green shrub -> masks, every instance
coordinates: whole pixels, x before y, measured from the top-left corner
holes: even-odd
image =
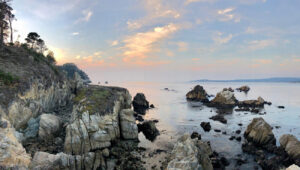
[[[1,82],[5,85],[10,85],[16,83],[19,79],[18,77],[14,76],[9,73],[6,73],[0,70],[0,82]]]

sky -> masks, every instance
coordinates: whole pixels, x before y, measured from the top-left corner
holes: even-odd
[[[28,33],[33,31],[39,33],[49,47],[55,54],[58,64],[70,62],[75,63],[89,75],[93,82],[105,81],[183,81],[201,79],[225,79],[279,77],[300,77],[300,0],[295,0],[13,0],[12,4],[17,20],[14,24],[16,30],[15,37],[22,42]]]

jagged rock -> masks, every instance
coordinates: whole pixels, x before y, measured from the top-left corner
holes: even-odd
[[[216,97],[210,102],[210,106],[211,105],[215,107],[227,108],[227,107],[231,108],[229,107],[234,107],[237,103],[238,102],[234,95],[234,93],[227,90],[228,91],[224,91],[217,93]]]
[[[132,102],[133,108],[134,106],[134,111],[140,114],[145,114],[147,109],[149,109],[149,103],[146,99],[145,95],[142,93],[137,93]]]
[[[263,118],[254,118],[250,124],[248,126],[244,134],[244,135],[247,140],[252,142],[259,146],[264,146],[269,144],[274,145],[275,145],[276,141],[276,140],[272,131],[272,127],[266,122],[265,122]]]
[[[238,102],[239,107],[263,107],[266,102],[265,101],[262,97],[258,97],[258,99],[256,100],[247,100]]]
[[[300,167],[294,164],[290,166],[285,170],[300,170]]]
[[[200,169],[209,170],[213,170],[213,167],[211,161],[209,157],[212,153],[210,146],[206,143],[196,139],[191,139],[189,134],[186,134],[179,138],[173,149],[171,153],[170,160],[167,167],[168,170],[175,169],[182,170],[191,169],[196,170]]]
[[[194,87],[193,90],[192,90],[186,94],[186,99],[189,100],[194,101],[198,101],[206,103],[210,100],[208,100],[208,95],[202,86],[198,85]]]
[[[16,133],[15,129],[12,127],[9,121],[3,118],[4,119],[0,120],[2,123],[6,122],[6,128],[0,128],[0,170],[1,168],[8,169],[23,169],[21,168],[27,169],[30,163],[31,159],[30,155],[26,153],[26,151],[15,135]]]
[[[224,88],[223,91],[227,91],[234,92],[234,90],[230,87],[228,88]]]
[[[100,151],[96,152],[89,152],[82,156],[78,155],[70,155],[63,153],[59,153],[55,155],[44,152],[36,152],[30,165],[30,169],[39,170],[60,170],[81,169],[93,169],[102,168],[106,169],[106,166],[104,160]]]
[[[299,159],[300,161],[300,141],[294,136],[290,134],[285,134],[281,136],[279,141],[281,146],[283,147],[290,157],[291,157],[296,160],[297,159]]]
[[[227,120],[225,119],[223,115],[218,114],[218,115],[213,116],[208,119],[211,119],[215,121],[218,121],[224,124],[227,124]]]
[[[77,96],[74,98],[75,106],[73,107],[71,123],[66,127],[66,135],[65,139],[64,148],[65,153],[81,155],[88,152],[92,150],[102,149],[111,146],[111,141],[115,140],[120,138],[120,126],[119,122],[121,110],[130,108],[131,100],[128,90],[121,88],[114,87],[96,86],[91,86],[85,87],[79,90]]]
[[[40,139],[45,140],[53,139],[56,135],[61,129],[61,120],[56,116],[52,114],[42,114],[40,118],[39,126],[39,130],[38,134]]]
[[[156,127],[154,122],[152,121],[146,121],[141,124],[138,124],[138,130],[142,132],[143,132],[143,133],[148,140],[153,141],[155,140],[158,135],[160,135],[159,131]]]
[[[37,137],[39,130],[39,125],[40,117],[36,118],[30,118],[30,119],[27,124],[27,128],[25,129],[24,134],[26,136],[23,136],[27,139],[28,138],[32,138]]]
[[[204,131],[208,132],[212,129],[211,128],[210,122],[201,122],[200,126],[204,129]]]
[[[120,114],[120,125],[122,137],[125,139],[137,139],[138,137],[138,130],[136,122],[135,123],[134,111],[130,109],[123,109]]]
[[[238,91],[247,93],[250,89],[250,87],[248,86],[242,86],[238,88],[235,90],[239,90]]]

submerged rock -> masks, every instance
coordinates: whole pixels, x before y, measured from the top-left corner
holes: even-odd
[[[215,107],[225,108],[229,108],[234,107],[237,103],[238,102],[234,95],[234,93],[227,90],[225,91],[224,91],[217,93],[216,97],[210,102],[210,106],[211,105]]]
[[[250,89],[250,87],[248,86],[242,86],[238,88],[235,90],[239,90],[238,91],[247,93]]]
[[[211,128],[210,122],[201,122],[200,126],[202,127],[204,131],[208,132],[212,129]]]
[[[138,124],[138,130],[142,132],[143,132],[143,133],[148,140],[153,141],[155,140],[158,135],[160,135],[159,130],[156,128],[155,123],[154,121],[146,121],[141,124]]]
[[[198,170],[202,169],[207,170],[213,170],[212,162],[211,161],[209,157],[212,153],[210,146],[206,143],[196,139],[191,139],[189,134],[186,134],[179,138],[173,149],[171,153],[170,160],[167,167],[168,170],[176,169],[179,170]]]
[[[138,130],[136,122],[135,123],[134,111],[130,109],[123,109],[120,113],[120,125],[122,137],[125,139],[137,139],[138,137]]]
[[[147,109],[149,109],[149,103],[146,99],[145,95],[142,93],[137,93],[132,102],[133,107],[135,112],[139,113],[140,114],[145,114]]]
[[[186,99],[189,100],[194,101],[198,101],[206,103],[210,100],[208,100],[208,95],[202,86],[198,85],[194,87],[193,90],[192,90],[186,94]]]
[[[39,130],[38,134],[40,139],[45,140],[53,139],[56,135],[61,129],[61,120],[56,116],[52,114],[42,114],[40,118],[39,126]]]
[[[300,162],[300,141],[294,136],[289,134],[285,134],[281,136],[279,141],[281,146],[283,147],[290,157],[294,159],[295,160],[299,160]]]
[[[276,140],[272,131],[272,127],[266,122],[265,122],[263,118],[254,118],[250,124],[248,126],[244,134],[245,138],[249,141],[259,146],[264,146],[269,144],[274,145],[276,144]]]

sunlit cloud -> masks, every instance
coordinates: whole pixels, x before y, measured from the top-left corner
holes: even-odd
[[[79,35],[79,32],[73,32],[72,35],[75,36]]]
[[[251,41],[248,43],[248,47],[250,50],[254,50],[263,49],[270,46],[274,46],[276,44],[276,40],[272,39],[268,39],[266,40],[257,40]]]
[[[217,13],[219,16],[219,20],[223,22],[234,20],[232,21],[236,22],[240,22],[240,17],[233,13],[233,10],[234,12],[235,8],[225,8],[227,9],[218,10]]]
[[[111,45],[112,46],[116,46],[120,43],[118,42],[120,41],[116,40],[112,42]]]
[[[86,22],[88,22],[92,16],[93,14],[94,13],[90,10],[83,10],[82,13],[82,17],[76,20],[75,23]]]
[[[178,42],[176,43],[178,47],[178,51],[183,52],[187,51],[188,49],[188,43],[184,42]]]
[[[163,4],[163,0],[144,0],[142,1],[141,1],[146,11],[146,16],[141,18],[137,20],[131,20],[127,21],[127,26],[129,30],[136,30],[142,28],[143,26],[150,25],[154,23],[157,23],[159,19],[177,19],[181,17],[181,15],[179,11],[174,8],[171,7],[171,5],[166,5],[165,1]]]
[[[247,27],[247,29],[245,31],[246,34],[253,34],[257,33],[257,30],[252,27]]]
[[[258,59],[254,60],[254,61],[260,64],[271,64],[272,62],[272,60],[270,59]]]
[[[213,41],[217,44],[225,44],[229,42],[233,37],[233,36],[234,35],[230,34],[227,36],[223,36],[223,33],[219,32],[217,32],[213,37]]]
[[[132,36],[129,36],[123,41],[125,45],[124,44],[123,50],[124,48],[123,57],[124,55],[123,61],[129,63],[138,63],[142,61],[144,59],[148,58],[150,53],[156,52],[159,48],[159,47],[158,43],[168,37],[173,33],[179,30],[179,27],[176,25],[172,23],[162,27],[156,27],[152,30],[151,31],[138,33]]]
[[[185,3],[185,5],[188,5],[192,3],[199,2],[208,2],[213,3],[211,2],[215,2],[218,0],[186,0]]]

